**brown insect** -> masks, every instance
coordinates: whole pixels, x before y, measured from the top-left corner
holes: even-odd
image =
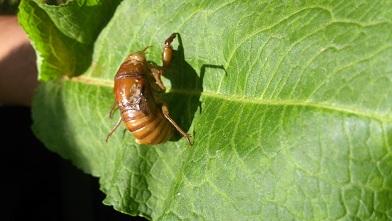
[[[115,102],[110,111],[110,118],[118,105],[121,113],[121,117],[106,138],[106,142],[123,120],[127,129],[136,138],[136,142],[140,144],[159,144],[164,143],[171,138],[176,130],[183,136],[187,138],[189,145],[192,145],[190,141],[190,135],[182,130],[169,115],[168,108],[153,92],[163,93],[166,89],[161,80],[161,75],[168,69],[173,56],[173,50],[171,43],[176,36],[174,32],[165,42],[162,55],[163,66],[154,65],[146,60],[145,51],[149,46],[140,51],[130,54],[120,67],[115,76],[114,81],[114,88]]]

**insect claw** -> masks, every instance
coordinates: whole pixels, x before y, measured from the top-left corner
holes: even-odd
[[[193,145],[190,140],[191,135],[187,134],[186,138],[188,142],[188,143],[191,147]]]

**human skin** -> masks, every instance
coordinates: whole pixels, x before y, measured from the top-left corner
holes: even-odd
[[[0,16],[0,105],[31,106],[32,98],[38,85],[36,61],[36,56],[34,51],[26,34],[19,24],[16,16]]]

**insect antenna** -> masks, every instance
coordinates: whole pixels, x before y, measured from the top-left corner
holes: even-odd
[[[146,52],[145,51],[149,48],[154,46],[149,46],[145,47],[142,51],[143,52],[146,54],[148,53]]]

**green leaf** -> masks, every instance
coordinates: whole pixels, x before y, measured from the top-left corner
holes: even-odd
[[[107,195],[104,203],[124,213],[142,216],[155,220],[338,220],[336,219],[392,220],[392,1],[386,1],[269,1],[200,1],[122,1],[118,6],[112,1],[87,1],[73,1],[57,7],[44,5],[33,1],[22,1],[19,17],[21,24],[30,37],[37,51],[42,83],[34,99],[33,109],[34,131],[49,149],[72,161],[77,167],[100,178],[101,188]],[[136,144],[133,137],[121,126],[106,144],[105,137],[120,116],[117,112],[113,120],[107,117],[114,100],[112,89],[114,75],[122,62],[128,54],[150,45],[148,59],[160,64],[161,48],[165,39],[174,31],[181,35],[173,42],[175,59],[164,81],[169,91],[161,97],[169,106],[170,114],[182,128],[192,134],[193,146],[188,146],[186,140],[178,136],[163,145],[146,146]],[[79,76],[71,78],[57,78],[60,76]]]

